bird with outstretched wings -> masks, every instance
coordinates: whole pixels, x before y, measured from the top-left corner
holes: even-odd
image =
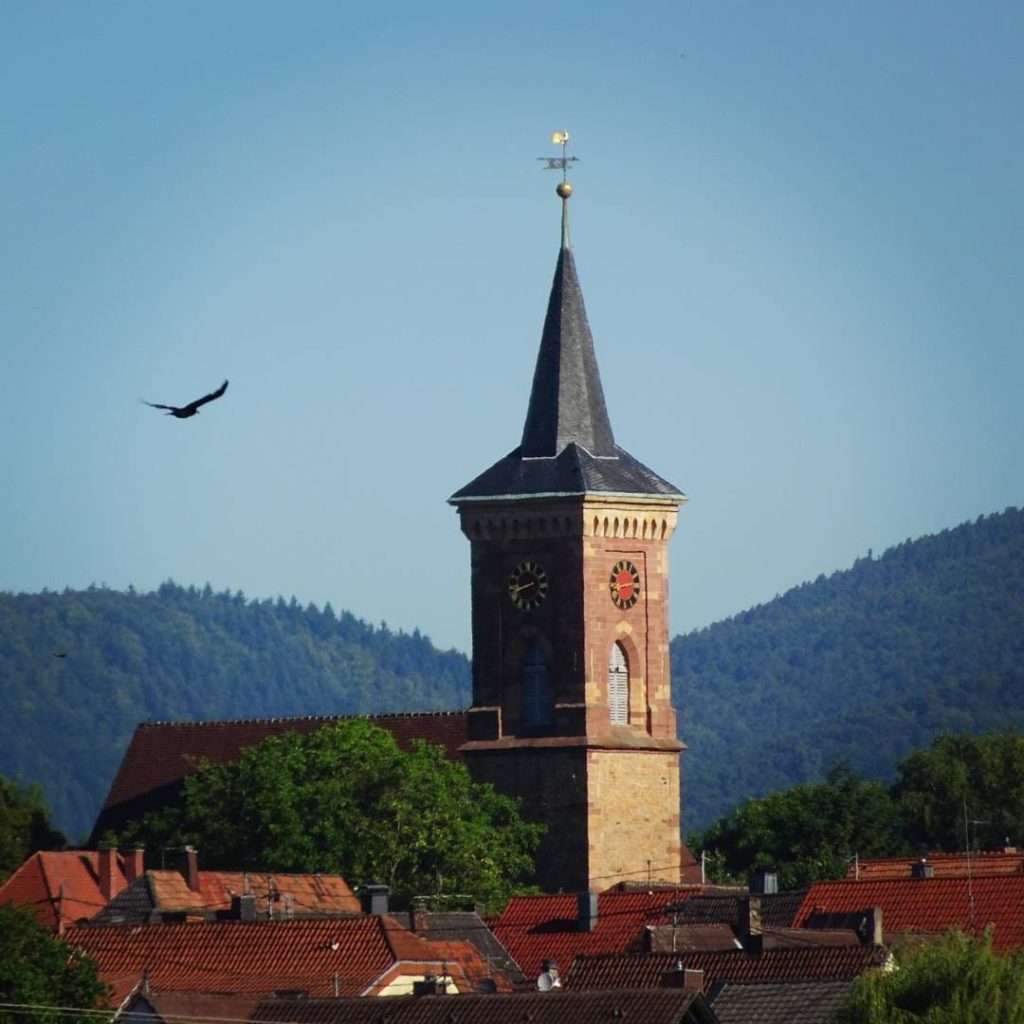
[[[219,388],[212,392],[181,407],[148,402],[143,400],[145,404],[155,408],[167,410],[167,414],[179,418],[188,418],[198,413],[201,406],[219,398],[224,394],[228,387],[228,383],[226,379]]]

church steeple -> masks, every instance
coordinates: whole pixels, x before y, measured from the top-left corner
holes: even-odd
[[[566,131],[552,137],[564,155],[547,163],[564,174],[556,190],[562,201],[562,236],[520,445],[451,497],[471,549],[473,702],[467,718],[468,741],[460,748],[474,777],[522,800],[523,815],[548,827],[537,856],[537,882],[549,891],[606,888],[617,881],[680,881],[679,743],[671,700],[668,607],[668,545],[684,495],[615,444],[568,234],[567,202],[573,187],[564,179]],[[642,405],[643,373],[629,374],[630,402]]]
[[[525,458],[554,458],[572,443],[577,444],[593,457],[616,457],[616,451],[581,291],[571,250],[564,246],[559,254],[547,310],[522,440],[521,455]]]
[[[573,255],[569,247],[567,203],[573,187],[564,179],[555,189],[562,200],[562,241],[547,308],[521,445],[451,496],[450,503],[591,494],[667,497],[686,500],[679,490],[615,444]]]

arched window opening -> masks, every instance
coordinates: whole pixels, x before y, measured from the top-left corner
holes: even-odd
[[[629,673],[628,664],[624,650],[619,643],[613,643],[611,650],[608,674],[608,701],[611,722],[615,724],[629,724]]]
[[[521,689],[522,695],[521,724],[523,728],[532,729],[550,726],[553,721],[553,699],[550,670],[539,645],[535,643],[527,652],[523,660],[521,670]]]

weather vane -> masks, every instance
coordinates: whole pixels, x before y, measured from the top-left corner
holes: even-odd
[[[565,181],[569,164],[578,161],[578,157],[567,157],[566,152],[566,147],[571,134],[566,130],[552,132],[551,142],[562,147],[562,155],[558,157],[538,157],[539,160],[544,161],[546,165],[543,169],[561,170],[563,174],[563,182]]]
[[[566,152],[566,147],[570,137],[568,130],[560,130],[552,133],[551,138],[552,143],[562,146],[562,155],[558,157],[542,157],[537,158],[546,162],[545,170],[553,169],[562,171],[562,179],[556,187],[555,191],[562,200],[561,244],[563,249],[569,249],[568,200],[573,191],[573,187],[567,180],[567,173],[569,164],[578,161],[577,157],[567,157]]]

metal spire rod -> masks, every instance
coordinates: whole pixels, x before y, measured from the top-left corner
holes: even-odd
[[[562,157],[543,157],[537,158],[546,162],[545,169],[554,169],[562,171],[562,180],[556,188],[556,193],[562,198],[561,248],[570,249],[568,215],[568,207],[567,202],[574,189],[567,179],[568,164],[578,161],[577,157],[568,157],[566,149],[570,136],[567,130],[553,132],[551,138],[553,143],[562,147]]]

